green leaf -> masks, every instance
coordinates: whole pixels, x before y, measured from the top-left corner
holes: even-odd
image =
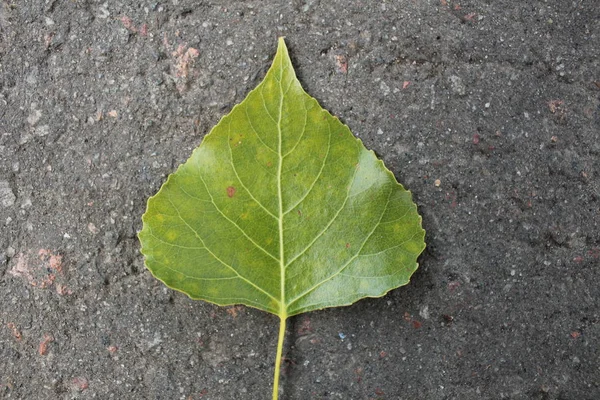
[[[263,82],[215,126],[187,161],[172,174],[156,195],[149,199],[140,238],[147,268],[169,287],[183,292],[194,299],[201,299],[221,305],[244,304],[278,315],[284,324],[287,317],[313,310],[350,304],[364,297],[380,297],[393,288],[406,284],[418,265],[416,260],[425,246],[421,219],[408,191],[398,184],[393,175],[337,118],[332,116],[304,91],[296,77],[284,42],[281,37],[274,61]]]

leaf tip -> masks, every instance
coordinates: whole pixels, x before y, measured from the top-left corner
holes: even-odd
[[[287,56],[289,58],[287,47],[285,41],[285,36],[280,36],[278,39],[278,46],[277,53],[279,54],[283,54]]]

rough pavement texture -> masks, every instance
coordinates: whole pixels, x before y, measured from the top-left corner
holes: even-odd
[[[333,1],[193,1],[137,2],[133,1],[1,0],[0,9],[0,399],[268,399],[278,326],[276,317],[245,307],[219,308],[166,289],[145,270],[136,237],[147,200],[227,111],[261,80],[276,49],[278,35],[285,35],[299,76],[307,91],[350,126],[412,192],[423,216],[428,245],[412,283],[380,299],[367,299],[348,307],[315,312],[294,318],[288,332],[282,388],[282,399],[600,399],[600,13],[597,0]]]

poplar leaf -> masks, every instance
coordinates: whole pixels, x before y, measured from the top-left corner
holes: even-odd
[[[263,81],[239,104],[214,127],[187,161],[171,174],[158,193],[149,199],[142,230],[139,234],[146,265],[153,275],[169,287],[185,293],[190,297],[222,305],[243,304],[285,317],[327,307],[348,305],[364,297],[380,297],[393,288],[406,284],[418,265],[416,259],[425,247],[421,219],[408,191],[399,184],[392,173],[335,117],[304,91],[296,77],[283,38],[280,38],[277,54]]]
[[[171,288],[186,293],[189,297],[223,305],[243,304],[280,316],[280,326],[273,386],[273,400],[278,399],[280,365],[287,317],[322,308],[348,305],[364,297],[381,297],[390,290],[406,284],[418,266],[416,259],[425,247],[421,218],[410,195],[377,157],[352,135],[348,127],[321,107],[318,102],[304,91],[296,77],[284,41],[281,37],[275,58],[263,81],[239,104],[214,127],[187,161],[171,174],[157,194],[149,199],[139,236],[146,266],[154,276]]]

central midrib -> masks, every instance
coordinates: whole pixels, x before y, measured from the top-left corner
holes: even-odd
[[[280,304],[279,315],[281,319],[285,319],[287,316],[287,307],[285,303],[285,267],[284,250],[283,227],[283,216],[282,179],[282,165],[283,161],[282,150],[282,134],[281,125],[283,109],[283,99],[284,95],[283,88],[283,57],[280,57],[280,71],[279,84],[280,96],[279,113],[277,125],[278,135],[278,156],[279,158],[277,176],[278,195],[279,211],[278,209],[279,240],[280,283]]]

